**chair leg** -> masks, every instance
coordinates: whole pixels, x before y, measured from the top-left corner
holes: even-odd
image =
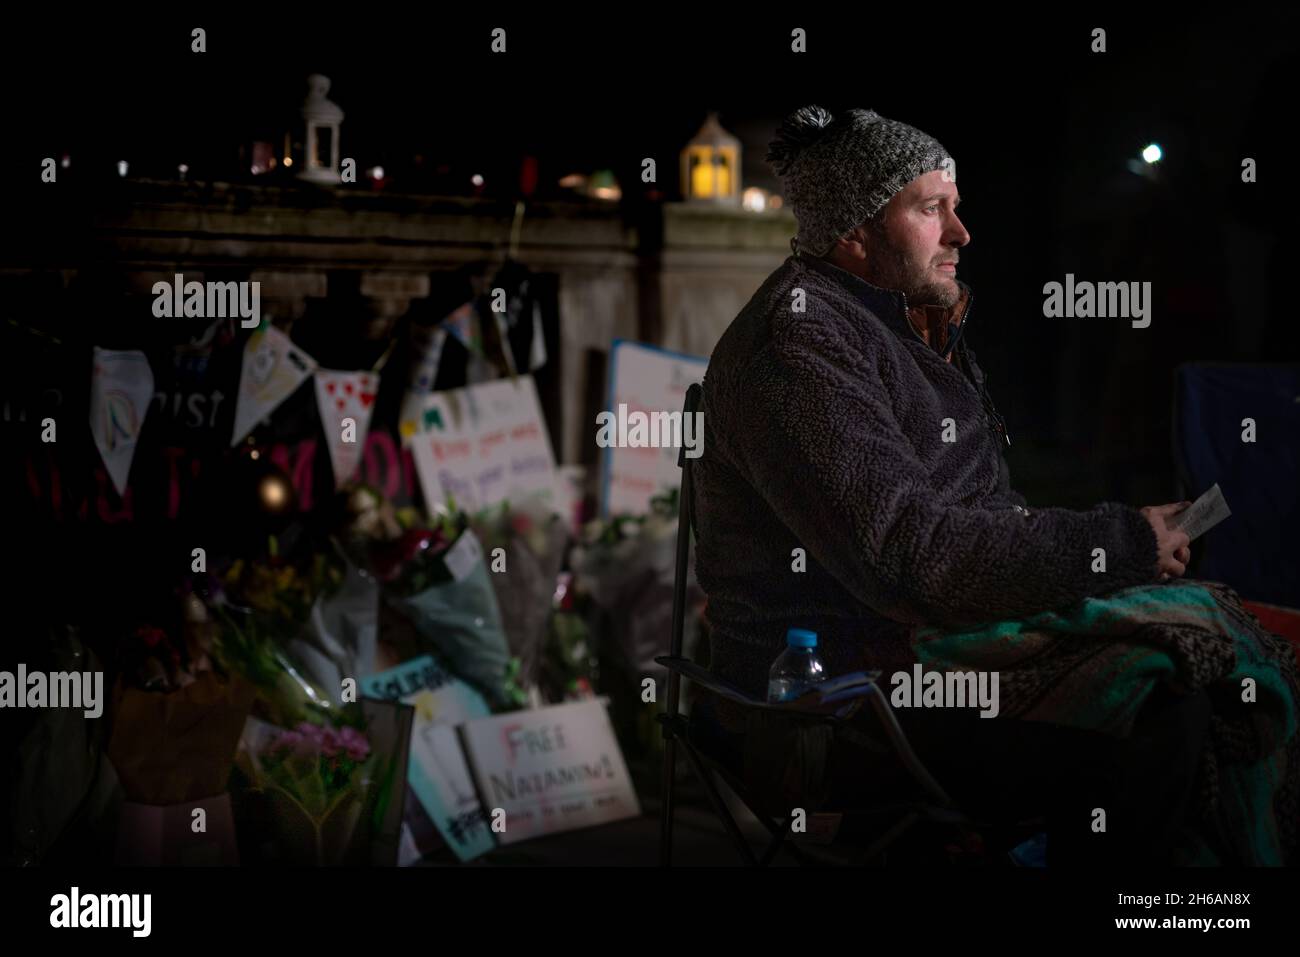
[[[693,746],[688,742],[683,742],[685,754],[702,784],[713,808],[723,822],[724,826],[736,847],[745,859],[748,865],[753,866],[757,863],[753,851],[719,793],[711,774],[700,759]]]
[[[777,834],[769,846],[759,866],[768,867],[785,844],[786,837],[792,832],[793,822],[793,817]]]
[[[662,785],[660,858],[660,866],[667,868],[672,867],[672,852],[674,817],[676,738],[668,732],[665,736],[665,752]]]
[[[675,658],[681,656],[685,616],[686,577],[689,565],[692,504],[691,465],[683,447],[679,452],[678,463],[683,472],[680,489],[673,592],[672,626],[670,637],[670,655]],[[680,674],[675,670],[670,670],[667,679],[665,712],[660,716],[665,737],[665,764],[663,776],[663,803],[661,817],[661,866],[671,867],[674,814],[675,742],[677,733],[675,724],[680,722],[679,708]],[[698,405],[703,390],[697,383],[688,387],[685,402],[685,412],[688,416]]]

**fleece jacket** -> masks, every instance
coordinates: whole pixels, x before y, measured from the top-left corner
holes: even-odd
[[[952,336],[924,336],[913,326],[904,294],[878,287],[822,259],[793,254],[766,280],[724,333],[711,355],[703,382],[704,452],[693,464],[696,576],[707,597],[711,671],[750,694],[764,697],[768,672],[791,626],[817,631],[820,655],[829,674],[875,668],[891,671],[911,667],[911,629],[921,623],[956,628],[1029,615],[1157,579],[1156,534],[1138,509],[1107,502],[1086,511],[1030,506],[1012,487],[1003,455],[1007,438],[968,343],[974,296],[964,283]],[[946,356],[939,351],[950,337],[956,347]]]

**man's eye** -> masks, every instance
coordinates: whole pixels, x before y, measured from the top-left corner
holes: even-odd
[[[924,211],[927,212],[936,211],[939,207],[936,205],[932,205],[934,206],[926,207]]]

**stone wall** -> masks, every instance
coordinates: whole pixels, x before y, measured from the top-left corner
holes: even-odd
[[[120,273],[124,292],[148,296],[154,283],[182,272],[187,280],[259,280],[264,313],[288,325],[305,315],[309,302],[346,294],[361,309],[369,338],[382,338],[415,302],[430,296],[430,275],[471,263],[503,261],[515,212],[513,204],[487,200],[404,196],[321,188],[169,183],[127,180],[91,197],[63,196],[13,223],[0,254],[0,290],[41,272],[42,289],[69,285],[88,261]],[[595,430],[584,425],[593,384],[614,337],[631,338],[706,357],[723,330],[768,274],[786,257],[794,219],[783,212],[759,214],[674,204],[647,206],[631,213],[615,204],[579,200],[528,205],[516,257],[535,272],[557,275],[558,296],[561,375],[562,463],[580,462]]]

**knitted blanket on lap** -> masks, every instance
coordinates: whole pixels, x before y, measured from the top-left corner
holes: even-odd
[[[1180,851],[1182,863],[1272,865],[1294,862],[1300,806],[1300,739],[1296,732],[1300,692],[1294,651],[1285,640],[1266,631],[1229,587],[1214,582],[1186,581],[1123,589],[1103,598],[1088,598],[1071,608],[961,631],[920,626],[913,637],[918,659],[926,669],[998,671],[1001,718],[1044,721],[1128,736],[1141,708],[1160,682],[1179,694],[1209,689],[1214,711],[1201,760],[1196,813],[1200,832],[1223,835],[1236,861],[1220,861],[1207,842]],[[1245,678],[1255,679],[1255,701],[1243,701]]]

